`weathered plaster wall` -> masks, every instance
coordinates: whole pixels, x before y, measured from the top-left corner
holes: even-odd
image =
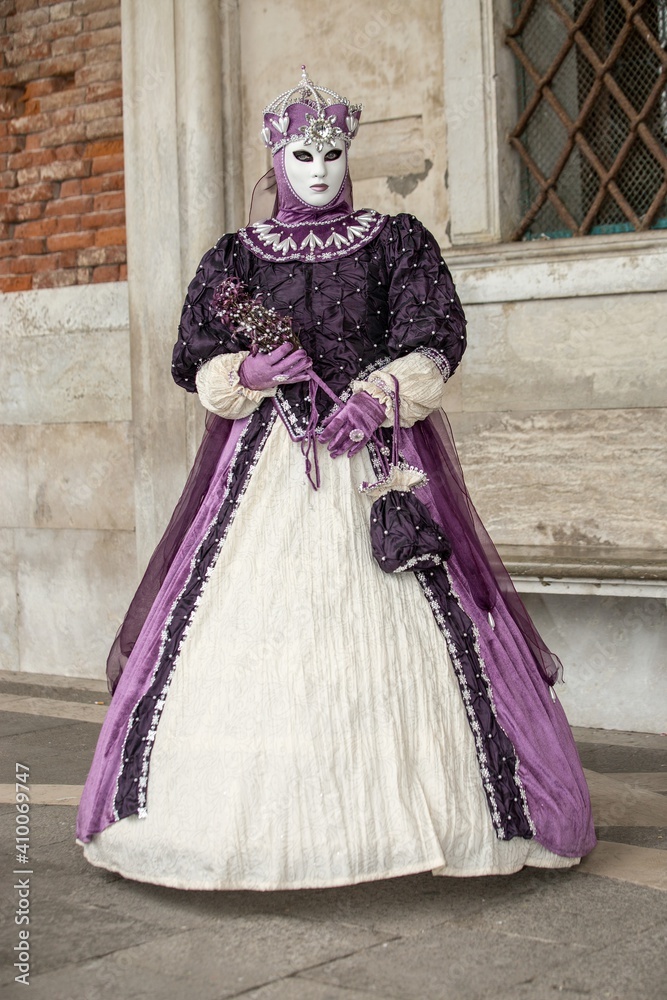
[[[351,146],[350,163],[356,207],[370,206],[391,213],[409,210],[445,231],[447,212],[445,129],[443,102],[442,24],[439,0],[417,0],[409,5],[393,0],[379,5],[369,0],[346,0],[331,7],[314,7],[311,0],[288,0],[277,7],[259,0],[245,0],[241,6],[242,98],[244,182],[247,203],[257,179],[271,163],[259,137],[263,108],[282,91],[297,85],[304,62],[313,80],[364,106],[359,133]]]
[[[134,526],[134,472],[132,456],[127,285],[121,282],[12,293],[0,297],[0,341],[5,390],[0,401],[0,466],[4,472],[0,504],[0,669],[102,677],[108,647],[126,608],[136,577]]]

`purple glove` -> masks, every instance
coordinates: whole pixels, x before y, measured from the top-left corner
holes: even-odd
[[[259,390],[278,387],[281,383],[290,383],[309,380],[309,373],[313,362],[303,349],[294,350],[294,344],[286,342],[268,353],[249,354],[240,365],[238,373],[241,385],[252,390]]]
[[[352,395],[348,401],[334,413],[327,418],[323,425],[320,441],[329,442],[328,447],[331,455],[334,459],[346,453],[350,458],[362,449],[386,417],[386,409],[384,405],[368,393],[362,390]]]

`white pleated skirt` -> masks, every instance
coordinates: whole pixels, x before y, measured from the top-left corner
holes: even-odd
[[[181,888],[270,890],[344,885],[430,870],[435,875],[466,876],[513,873],[523,866],[570,867],[581,859],[557,856],[532,839],[499,840],[492,824],[465,709],[445,644],[414,573],[383,574],[372,557],[369,532],[370,499],[358,492],[358,483],[375,478],[365,449],[355,457],[332,459],[320,445],[321,489],[314,491],[305,477],[302,453],[277,419],[197,609],[174,672],[150,760],[146,816],[120,819],[83,846],[87,861],[137,880]]]

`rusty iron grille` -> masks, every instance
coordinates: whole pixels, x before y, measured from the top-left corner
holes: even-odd
[[[516,60],[518,88],[518,120],[508,139],[521,160],[521,222],[511,237],[516,240],[667,228],[667,0],[514,0],[514,21],[505,39]]]

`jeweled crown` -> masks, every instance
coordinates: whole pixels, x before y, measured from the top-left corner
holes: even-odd
[[[357,131],[362,108],[362,104],[352,105],[346,98],[327,88],[314,84],[308,76],[304,64],[300,82],[296,87],[281,94],[264,109],[264,125],[261,135],[265,144],[274,154],[290,141],[302,141],[307,145],[314,144],[319,152],[325,143],[332,143],[340,137],[348,146]]]

